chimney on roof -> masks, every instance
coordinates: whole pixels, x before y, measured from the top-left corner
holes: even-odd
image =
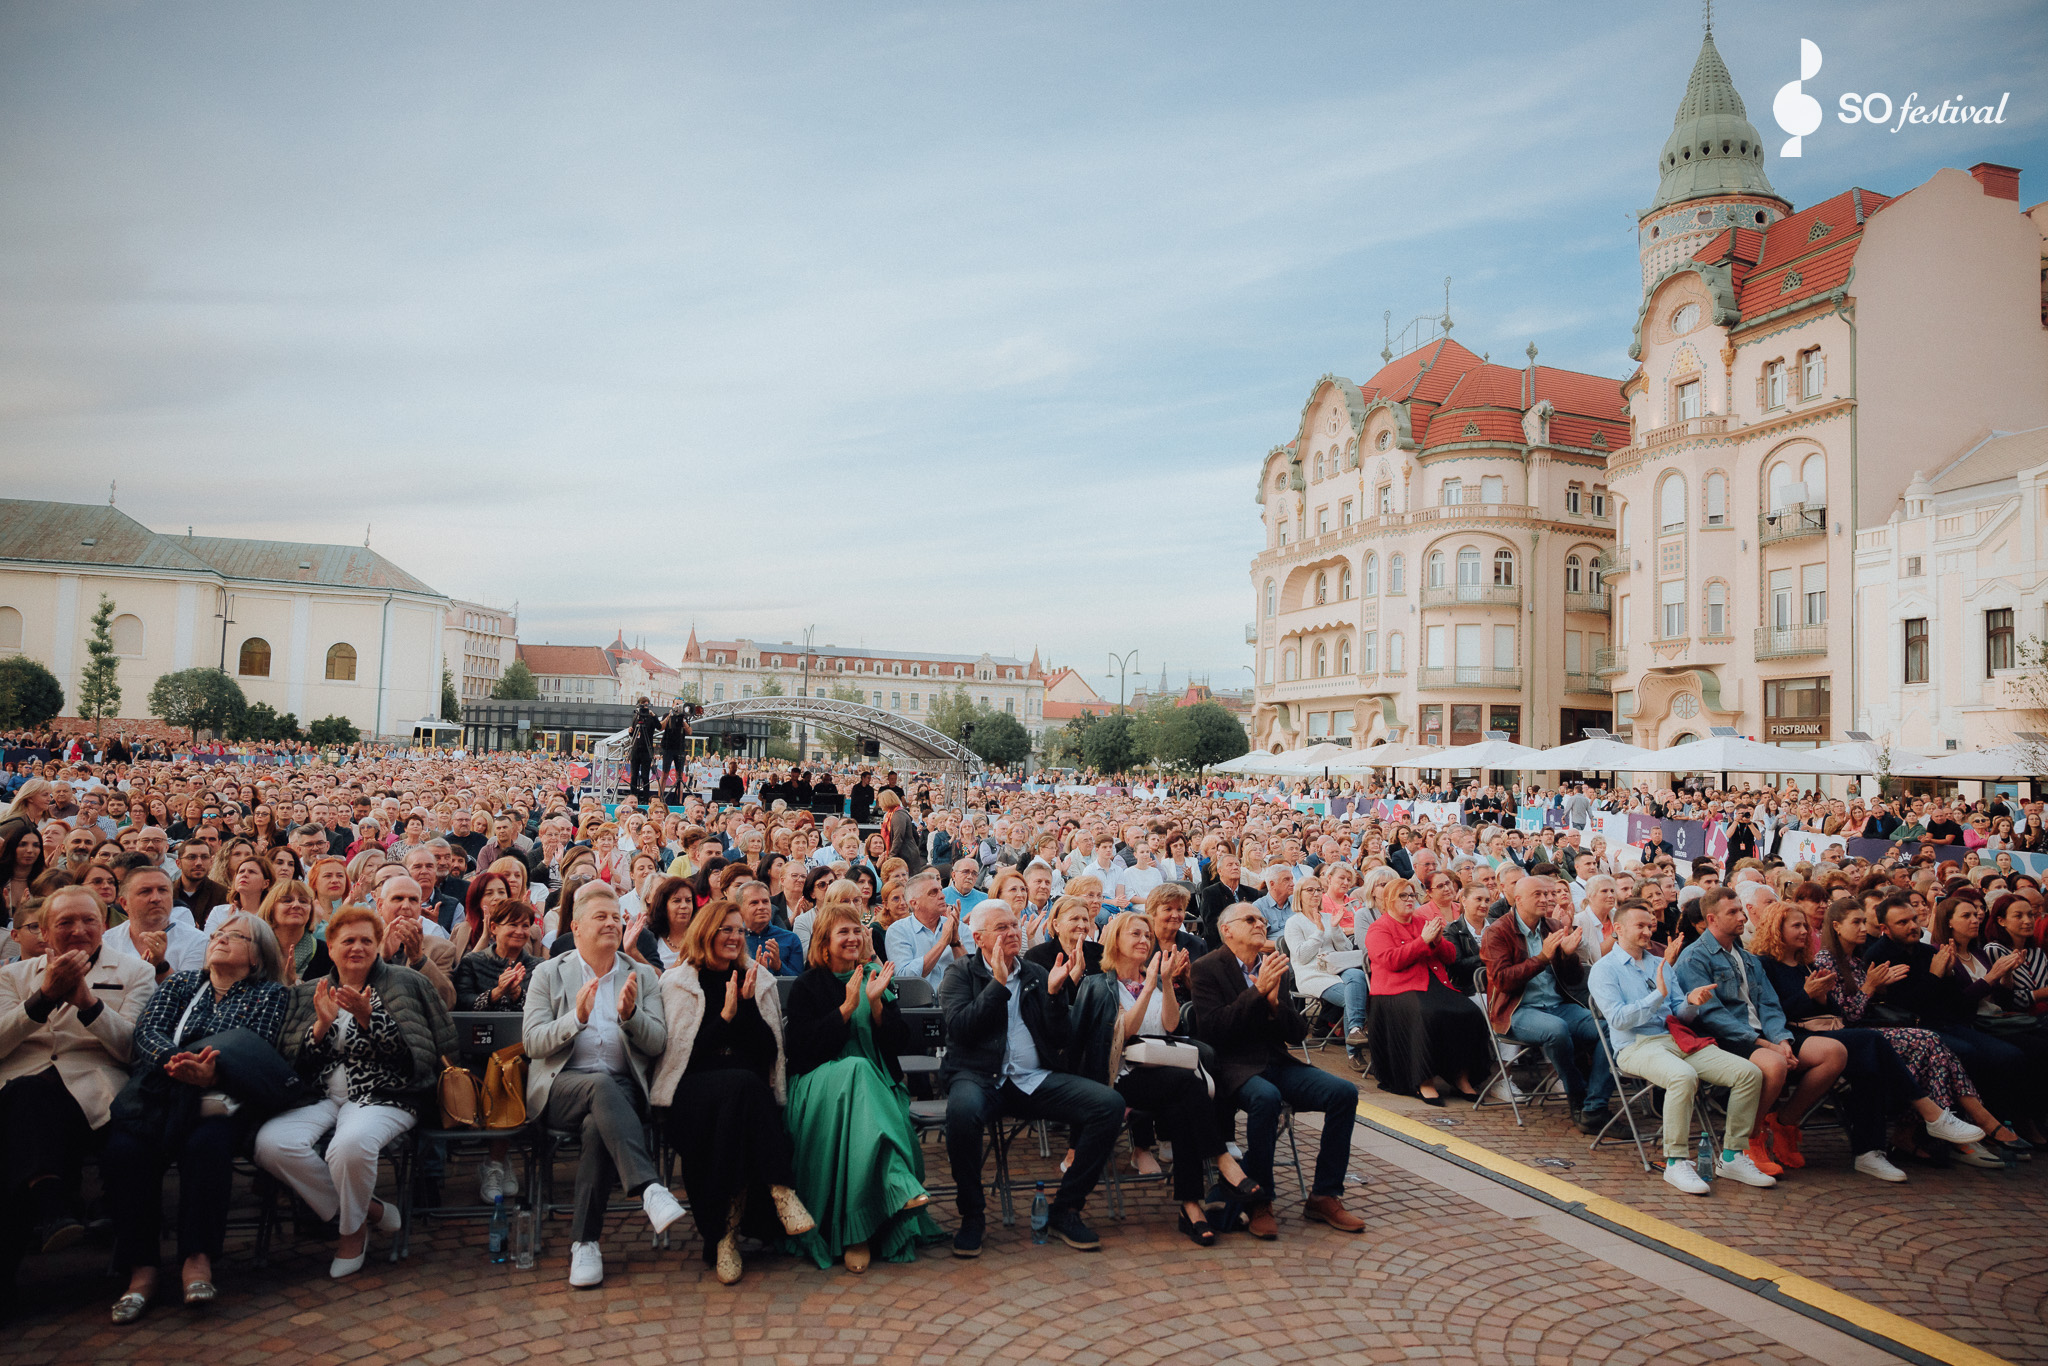
[[[1977,180],[1986,196],[2018,202],[2020,169],[1986,162],[1981,162],[1969,168],[1969,174]]]

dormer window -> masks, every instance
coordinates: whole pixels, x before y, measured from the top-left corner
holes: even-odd
[[[1682,336],[1693,330],[1699,324],[1700,310],[1697,303],[1688,302],[1677,309],[1671,317],[1670,326],[1674,335]]]

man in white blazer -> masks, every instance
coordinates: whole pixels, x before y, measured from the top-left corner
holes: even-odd
[[[24,1250],[53,1250],[76,1241],[85,1231],[70,1209],[82,1157],[109,1121],[111,1103],[127,1082],[135,1023],[156,987],[152,966],[138,958],[102,952],[104,924],[98,898],[87,888],[72,885],[53,892],[45,903],[42,925],[47,953],[0,968],[0,1168],[5,1184],[0,1200],[0,1292],[11,1289],[14,1269]]]
[[[651,1077],[667,1042],[659,980],[655,971],[620,952],[623,922],[615,891],[596,880],[579,889],[571,914],[575,950],[550,959],[534,972],[523,1014],[523,1040],[528,1057],[527,1108],[551,1129],[578,1132],[583,1149],[576,1184],[569,1282],[576,1289],[602,1284],[601,1236],[611,1184],[622,1179],[629,1195],[638,1195],[656,1232],[666,1230],[684,1211],[660,1179],[646,1140],[647,1099]]]

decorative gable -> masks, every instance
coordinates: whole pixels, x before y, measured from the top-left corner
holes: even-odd
[[[1788,271],[1781,289],[1781,294],[1791,293],[1800,288],[1803,283],[1802,277],[1797,270]]]
[[[1832,225],[1825,221],[1816,221],[1808,233],[1808,242],[1817,241],[1826,236],[1832,231]]]
[[[1476,421],[1468,421],[1460,436],[1464,438],[1478,438],[1481,434],[1480,429]]]

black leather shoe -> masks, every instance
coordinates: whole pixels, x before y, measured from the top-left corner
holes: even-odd
[[[1101,1245],[1098,1237],[1082,1220],[1076,1210],[1053,1211],[1048,1228],[1071,1248],[1084,1251],[1098,1251]]]
[[[976,1258],[981,1254],[985,1231],[985,1218],[977,1217],[963,1220],[954,1238],[952,1247],[953,1255],[960,1258]]]

